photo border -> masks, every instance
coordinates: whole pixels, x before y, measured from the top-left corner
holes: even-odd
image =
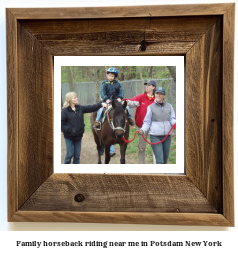
[[[54,109],[58,108],[61,103],[61,90],[59,84],[61,84],[61,66],[106,66],[106,64],[111,63],[111,66],[122,66],[125,62],[124,66],[135,66],[136,64],[139,66],[155,66],[176,66],[176,84],[179,88],[178,93],[176,90],[176,102],[179,97],[179,102],[176,106],[176,164],[163,164],[159,166],[151,163],[149,168],[139,164],[135,167],[130,166],[130,160],[126,159],[126,163],[123,167],[119,164],[113,164],[113,168],[111,165],[100,164],[89,168],[90,161],[88,164],[81,164],[80,166],[71,164],[61,164],[61,141],[59,138],[61,135],[61,126],[58,124],[61,120],[61,111],[55,111],[54,116],[54,173],[127,173],[151,173],[156,174],[160,173],[177,174],[185,174],[184,167],[184,56],[132,56],[106,56],[102,57],[84,56],[76,57],[78,56],[65,57],[59,56],[61,57],[54,57]],[[92,140],[95,145],[92,148],[92,155],[97,155],[96,144],[92,135]],[[120,154],[118,154],[118,163],[120,160]],[[83,138],[81,142],[85,142]]]
[[[14,8],[6,9],[7,38],[7,76],[8,98],[8,222],[29,221],[43,221],[121,223],[131,223],[173,225],[193,225],[234,226],[233,123],[234,47],[234,31],[235,3],[225,4],[178,5],[85,8]],[[88,42],[105,34],[118,55],[186,55],[185,132],[186,176],[153,176],[142,175],[136,176],[65,174],[61,176],[53,173],[53,55],[103,55],[105,46],[101,47]],[[73,211],[66,202],[73,192],[58,195],[57,198],[64,201],[59,204],[54,197],[59,187],[70,183],[73,187],[77,182],[86,183],[85,200],[82,204],[87,204],[87,198],[91,192],[91,184],[104,186],[108,192],[103,197],[104,204],[103,210],[98,207],[86,211],[84,207],[75,206]],[[117,25],[117,31],[121,29],[127,35],[126,39],[130,41],[125,47],[114,45],[110,35],[114,20]],[[142,197],[140,190],[147,191],[146,197],[136,208],[129,202],[125,206],[126,194],[130,196],[130,202],[135,198]],[[118,196],[113,204],[108,204],[108,198],[112,191],[111,181],[118,183],[116,191]],[[89,31],[83,35],[75,33],[75,27],[67,26],[75,21],[80,23],[80,31]],[[181,29],[181,33],[163,34],[169,28]],[[158,188],[163,184],[165,199],[155,199],[162,190]],[[159,203],[170,204],[164,209],[155,209]],[[152,29],[158,19],[162,20],[159,29]],[[117,210],[118,202],[124,204],[122,209]],[[49,200],[56,210],[49,210]],[[104,21],[103,31],[97,33]],[[131,28],[124,25],[129,19]],[[142,209],[143,204],[148,205],[147,210]],[[209,154],[203,152],[210,147]],[[179,27],[178,18],[183,26]],[[128,34],[128,29],[135,31]],[[61,39],[68,37],[69,41]],[[38,108],[32,108],[33,103]],[[105,22],[110,18],[111,23]],[[189,191],[193,196],[188,196]]]

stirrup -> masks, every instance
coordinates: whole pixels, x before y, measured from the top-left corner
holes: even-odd
[[[133,126],[135,124],[132,118],[128,118],[129,124],[129,125]]]
[[[101,130],[101,121],[99,121],[95,123],[93,127],[95,130]],[[95,124],[98,123],[99,123],[99,126]]]

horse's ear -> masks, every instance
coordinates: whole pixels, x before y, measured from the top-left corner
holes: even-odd
[[[127,101],[126,100],[123,102],[123,106],[125,110],[127,106]]]
[[[116,106],[116,104],[114,100],[112,100],[112,107],[115,108]]]

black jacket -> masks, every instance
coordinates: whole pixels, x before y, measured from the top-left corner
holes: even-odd
[[[102,98],[105,103],[106,101],[106,100],[110,99],[112,95],[112,100],[116,101],[117,98],[120,98],[122,100],[124,97],[124,90],[120,83],[116,80],[113,81],[113,86],[109,81],[105,80],[104,80],[102,84],[101,91],[100,93]]]
[[[67,139],[74,140],[78,140],[82,138],[84,131],[84,126],[85,126],[84,122],[84,118],[83,114],[85,113],[89,113],[97,111],[101,106],[101,105],[100,101],[99,103],[92,105],[83,106],[81,105],[76,105],[75,108],[75,112],[70,106],[61,110],[61,130],[63,133],[65,138]]]

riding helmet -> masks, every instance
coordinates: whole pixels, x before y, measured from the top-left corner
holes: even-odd
[[[107,74],[110,73],[114,73],[116,78],[118,75],[118,70],[116,68],[112,67],[111,67],[107,70]]]

